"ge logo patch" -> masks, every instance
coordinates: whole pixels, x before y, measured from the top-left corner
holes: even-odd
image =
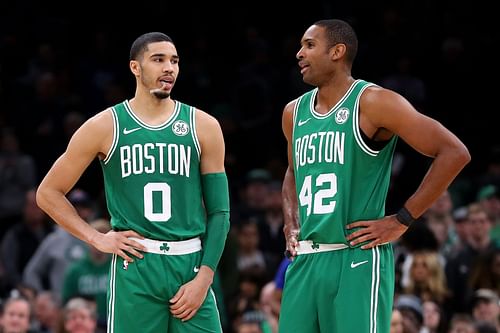
[[[178,120],[172,125],[172,129],[173,133],[179,136],[184,136],[188,134],[189,132],[189,125],[185,122],[182,120]]]
[[[343,107],[336,112],[335,116],[335,120],[337,124],[342,124],[346,122],[349,116],[349,109],[344,107]]]

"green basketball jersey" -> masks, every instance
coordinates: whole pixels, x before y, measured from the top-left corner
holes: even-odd
[[[176,101],[173,114],[165,123],[155,126],[144,123],[135,115],[128,102],[125,101],[112,107],[114,126],[114,136],[112,145],[105,159],[101,161],[103,172],[107,204],[113,229],[118,230],[133,230],[150,239],[178,241],[200,236],[205,232],[206,225],[205,212],[203,207],[200,168],[200,146],[196,135],[195,120],[195,108]]]
[[[379,151],[370,148],[362,138],[359,126],[359,100],[363,90],[373,84],[360,80],[356,80],[340,101],[327,114],[320,114],[314,109],[317,89],[313,89],[298,98],[294,112],[293,141],[293,163],[299,207],[300,224],[301,228],[300,239],[323,243],[347,243],[345,225],[360,220],[376,219],[385,216],[385,201],[390,181],[392,158],[397,140],[396,135]]]

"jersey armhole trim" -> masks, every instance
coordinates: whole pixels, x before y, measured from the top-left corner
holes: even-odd
[[[368,84],[362,87],[357,97],[354,105],[353,126],[353,131],[355,139],[359,147],[367,154],[371,156],[376,157],[381,150],[374,150],[369,147],[363,139],[360,131],[359,120],[359,101],[364,90],[369,87],[375,84]]]
[[[191,106],[190,109],[190,118],[192,130],[191,131],[192,136],[196,150],[197,150],[198,158],[200,158],[201,154],[201,150],[199,140],[197,135],[196,126],[196,110],[195,108]]]
[[[293,121],[292,132],[292,138],[293,140],[294,131],[296,126],[296,122],[299,106],[302,99],[303,95],[296,99],[296,102],[294,106],[293,112],[293,116],[292,123]]]
[[[113,140],[110,148],[107,154],[105,159],[103,161],[104,164],[107,164],[111,158],[118,144],[119,136],[119,126],[118,119],[115,108],[114,107],[110,108],[110,109],[113,120]]]

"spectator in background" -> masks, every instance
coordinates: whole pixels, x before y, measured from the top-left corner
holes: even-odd
[[[467,243],[467,239],[469,234],[469,224],[464,222],[467,222],[468,208],[465,206],[456,209],[453,213],[453,217],[455,224],[454,223],[455,228],[456,240],[454,246],[450,249],[446,255],[446,259],[454,257],[457,253],[465,248]]]
[[[39,291],[46,290],[51,290],[55,292],[58,297],[61,297],[64,275],[66,270],[70,264],[82,258],[89,249],[84,242],[73,236],[64,229],[57,225],[54,231],[47,236],[39,246],[33,256],[27,264],[23,273],[23,281],[34,288]],[[79,189],[75,189],[67,196],[84,220],[89,220],[93,214],[92,206],[90,198],[87,193]]]
[[[497,185],[489,184],[482,187],[478,192],[477,197],[477,201],[490,217],[492,221],[492,225],[490,235],[493,241],[500,245],[500,192]]]
[[[449,190],[445,190],[439,197],[424,214],[425,222],[436,237],[439,244],[439,252],[445,257],[449,255],[458,241],[458,236],[456,235],[455,222],[453,215],[453,204]]]
[[[269,272],[275,272],[280,263],[285,247],[285,239],[283,231],[283,223],[282,202],[281,189],[282,185],[280,181],[272,181],[268,187],[268,193],[266,199],[265,210],[263,220],[259,221],[259,247],[263,253],[268,264],[267,268]]]
[[[484,253],[481,253],[476,259],[470,273],[468,283],[470,290],[474,290],[486,288],[494,291],[500,295],[500,247],[496,247]]]
[[[399,310],[403,318],[403,333],[419,333],[422,327],[423,323],[423,312],[422,303],[419,297],[414,295],[404,294],[400,294],[395,300],[394,307]]]
[[[472,301],[472,314],[475,321],[480,322],[484,322],[489,323],[496,328],[497,332],[500,332],[500,312],[499,295],[494,291],[490,289],[479,289],[474,292],[474,295]]]
[[[257,311],[260,313],[261,309],[259,297],[264,283],[260,275],[254,274],[251,272],[246,272],[240,275],[239,280],[239,288],[237,294],[229,300],[228,313],[231,325],[233,331],[237,331],[237,327],[242,320],[245,313]]]
[[[421,251],[438,251],[439,245],[434,234],[423,220],[423,217],[414,222],[398,241],[393,242],[395,261],[395,294],[397,295],[404,292],[403,290],[408,284],[409,273],[414,253]]]
[[[474,326],[474,321],[470,314],[466,313],[458,313],[454,314],[450,321],[450,323],[448,333],[477,333]]]
[[[56,296],[54,292],[50,291],[43,291],[38,293],[34,301],[34,325],[33,325],[38,333],[57,333],[57,330],[60,319],[61,311],[61,304],[60,299]]]
[[[447,283],[452,295],[452,299],[450,303],[452,305],[451,312],[470,312],[470,299],[472,291],[469,289],[468,282],[471,270],[474,265],[474,263],[481,254],[491,250],[495,247],[490,238],[491,220],[486,211],[478,204],[475,203],[468,206],[467,220],[469,233],[466,246],[453,257],[447,261],[445,268]]]
[[[242,319],[237,325],[235,333],[271,333],[265,326],[265,319],[259,311],[249,311],[243,315]]]
[[[79,296],[95,300],[97,307],[97,320],[98,326],[104,329],[106,326],[106,307],[107,309],[106,297],[110,263],[111,263],[111,255],[100,251],[92,246],[88,246],[88,250],[87,255],[71,264],[66,271],[63,282],[62,297],[63,304],[73,297]],[[106,233],[112,229],[108,221],[104,219],[98,219],[90,222],[89,224],[101,233]]]
[[[288,257],[284,257],[281,262],[275,274],[274,279],[270,281],[265,284],[261,291],[260,298],[260,305],[263,313],[266,315],[267,321],[273,330],[273,332],[277,332],[278,326],[279,315],[281,307],[281,301],[282,295],[285,279],[286,271],[291,261]]]
[[[94,304],[83,298],[77,297],[69,300],[64,309],[62,329],[59,333],[97,333],[96,309]]]
[[[265,212],[267,200],[269,193],[269,185],[272,180],[270,172],[264,169],[256,168],[258,169],[253,169],[248,172],[245,177],[244,183],[239,194],[239,202],[237,207],[235,207],[234,212],[235,217],[232,219],[237,224],[242,220],[249,217],[256,217],[259,221],[263,219]]]
[[[392,312],[390,328],[390,333],[405,333],[404,331],[403,316],[400,310],[396,308],[393,308]]]
[[[446,323],[446,318],[443,311],[441,306],[437,303],[433,301],[423,301],[423,327],[420,333],[445,333]]]
[[[14,223],[22,219],[23,209],[25,201],[26,193],[36,185],[36,166],[33,158],[21,151],[18,139],[13,129],[7,128],[0,128],[0,238],[4,236],[5,231]]]
[[[405,293],[414,295],[418,297],[423,301],[433,301],[442,306],[448,298],[449,294],[447,288],[445,275],[442,261],[437,252],[431,251],[418,251],[413,254],[412,260],[409,272],[408,284],[405,288]]]
[[[3,311],[0,317],[0,332],[5,333],[30,333],[30,322],[31,310],[29,301],[23,298],[17,297],[6,299],[3,307]]]
[[[49,234],[52,229],[52,225],[49,225],[47,215],[36,205],[36,189],[31,189],[25,195],[23,214],[22,218],[7,231],[0,245],[0,259],[5,271],[5,289],[9,290],[16,287],[22,280],[22,275],[26,265],[44,238]]]
[[[258,230],[258,221],[254,218],[247,218],[249,219],[242,220],[237,227],[238,250],[237,255],[237,268],[241,275],[247,272],[258,275],[263,279],[265,279],[267,272],[267,263],[263,253],[259,248],[260,238]]]

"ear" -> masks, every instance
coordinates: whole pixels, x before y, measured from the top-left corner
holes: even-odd
[[[141,69],[138,61],[134,60],[131,60],[129,64],[130,69],[132,73],[136,76],[139,76],[141,72]]]
[[[347,49],[346,45],[342,43],[338,43],[331,47],[330,52],[332,61],[333,60],[338,60],[344,57]]]

